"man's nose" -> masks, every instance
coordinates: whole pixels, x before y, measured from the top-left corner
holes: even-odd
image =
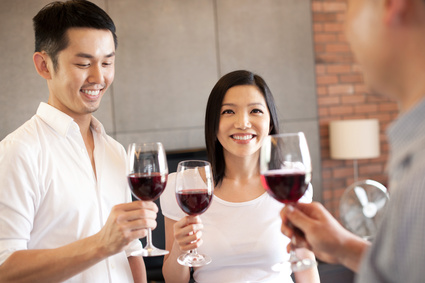
[[[88,79],[88,82],[92,84],[104,84],[104,76],[102,68],[102,66],[94,65],[92,66],[91,66]]]

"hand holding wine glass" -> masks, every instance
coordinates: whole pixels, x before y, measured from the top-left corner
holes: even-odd
[[[168,169],[165,151],[161,143],[133,143],[129,145],[128,150],[129,171],[128,176],[129,185],[134,196],[138,199],[144,201],[155,201],[161,195],[165,188],[168,174]],[[147,257],[152,256],[158,256],[168,254],[168,251],[156,248],[152,243],[152,233],[150,228],[148,228],[147,241],[146,245],[140,254],[132,254],[133,256],[142,255]]]
[[[199,215],[203,213],[207,210],[211,203],[213,195],[213,180],[211,168],[209,162],[205,161],[189,160],[191,161],[183,161],[178,164],[176,180],[176,196],[179,207],[187,214],[191,216]],[[211,259],[208,255],[198,254],[197,249],[194,249],[187,253],[181,255],[178,259],[179,264],[192,267],[201,266],[211,263]]]
[[[263,185],[269,194],[277,200],[287,205],[294,204],[303,196],[307,189],[311,180],[312,169],[310,156],[307,143],[303,133],[297,133],[293,134],[284,134],[268,136],[264,141],[260,155],[260,168]],[[291,268],[294,272],[304,270],[316,266],[316,261],[309,259],[299,259],[296,255],[293,247],[290,252],[290,258]],[[300,229],[293,227],[294,233],[291,239],[292,246],[296,246],[296,238],[295,234],[303,234]]]

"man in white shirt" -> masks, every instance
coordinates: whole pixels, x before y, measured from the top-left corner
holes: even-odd
[[[353,270],[358,271],[357,282],[424,282],[425,274],[424,264],[425,260],[424,244],[425,232],[425,66],[425,0],[350,0],[346,18],[346,32],[352,48],[359,62],[364,68],[365,79],[372,89],[397,100],[401,109],[400,117],[391,126],[388,131],[391,152],[388,167],[391,199],[378,232],[372,244],[354,235],[343,228],[322,205],[317,203],[296,205],[296,208],[283,208],[282,213],[282,232],[288,236],[292,235],[292,229],[286,224],[290,222],[305,232],[304,244],[311,248],[317,257],[329,262],[342,264]]]
[[[116,40],[114,23],[104,11],[90,2],[77,0],[63,3],[57,2],[47,5],[34,18],[36,49],[33,58],[36,69],[40,76],[46,79],[49,91],[48,103],[40,103],[37,114],[0,143],[0,282],[134,282],[146,282],[146,273],[143,258],[130,256],[131,252],[142,248],[138,239],[147,236],[146,228],[155,228],[157,207],[153,202],[132,202],[126,178],[126,155],[122,146],[106,134],[102,125],[91,114],[98,109],[102,97],[113,80]]]

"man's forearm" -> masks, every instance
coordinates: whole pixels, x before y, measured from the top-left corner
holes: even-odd
[[[108,256],[96,243],[94,236],[74,242],[74,243],[55,249],[39,250],[24,250],[14,252],[0,267],[0,283],[7,282],[59,282],[68,279],[94,265]]]

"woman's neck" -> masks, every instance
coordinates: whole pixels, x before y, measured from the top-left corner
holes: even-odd
[[[224,156],[226,167],[224,177],[220,185],[216,189],[214,194],[224,200],[231,202],[244,202],[253,200],[264,194],[265,190],[262,186],[259,169],[259,154],[255,154],[248,157]]]
[[[259,172],[259,153],[249,156],[245,157],[231,156],[225,153],[224,156],[224,160],[226,165],[224,177],[228,179],[238,181],[242,181],[246,182],[253,178],[259,177],[260,173]]]

